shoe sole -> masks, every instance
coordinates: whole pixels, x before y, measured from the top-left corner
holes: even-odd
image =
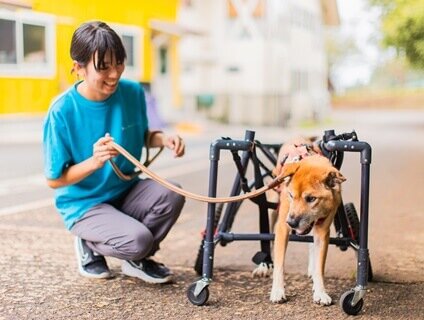
[[[82,258],[80,255],[78,240],[79,239],[75,238],[74,245],[76,253],[78,270],[81,276],[88,278],[95,279],[106,279],[114,277],[112,276],[114,275],[110,272],[104,272],[100,274],[92,274],[85,271],[80,263],[80,262]]]
[[[130,266],[128,262],[124,261],[122,263],[121,269],[123,274],[127,276],[139,278],[145,282],[152,284],[161,284],[168,283],[172,281],[172,275],[170,275],[164,278],[157,278],[151,277],[146,274],[136,270],[134,270],[134,268]]]

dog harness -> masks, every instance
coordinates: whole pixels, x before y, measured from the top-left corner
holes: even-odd
[[[291,149],[287,155],[287,157],[284,163],[288,163],[297,162],[301,161],[303,158],[316,154],[316,152],[315,152],[312,144],[297,144],[299,145],[294,144],[292,149]]]

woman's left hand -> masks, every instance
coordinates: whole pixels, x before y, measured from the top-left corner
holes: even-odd
[[[168,148],[174,152],[174,157],[181,157],[184,155],[185,151],[185,144],[182,138],[178,135],[173,135],[171,136],[165,136],[164,139],[164,146]]]

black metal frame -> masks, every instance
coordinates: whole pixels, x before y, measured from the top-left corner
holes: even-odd
[[[365,295],[367,283],[370,278],[368,273],[370,266],[368,244],[369,187],[371,156],[371,148],[369,144],[358,140],[355,132],[335,136],[334,130],[327,130],[319,144],[323,154],[329,158],[339,170],[342,163],[344,152],[359,152],[361,167],[361,189],[359,235],[359,243],[351,237],[341,236],[347,234],[348,223],[344,214],[343,204],[340,206],[334,222],[337,228],[341,231],[338,237],[330,237],[330,244],[338,246],[343,250],[352,247],[358,252],[356,287],[345,293],[349,295],[349,302],[342,305],[346,313],[353,314],[346,310],[345,305],[349,308],[354,308],[359,302],[363,303],[362,299]],[[241,202],[228,203],[223,218],[216,232],[216,204],[212,203],[208,204],[206,229],[203,244],[203,258],[201,278],[190,286],[188,294],[191,302],[197,305],[203,305],[209,297],[208,287],[212,280],[213,272],[214,251],[216,243],[223,245],[233,241],[261,241],[262,258],[266,262],[270,262],[270,241],[274,240],[274,234],[269,233],[267,209],[275,206],[275,204],[267,202],[265,195],[252,200],[258,204],[260,211],[260,234],[239,234],[229,232]],[[255,168],[255,188],[257,189],[263,186],[263,178],[271,173],[267,170],[258,171],[265,166],[257,157],[255,146],[259,148],[269,160],[275,164],[279,145],[262,145],[254,140],[255,132],[247,130],[244,140],[234,140],[227,138],[217,140],[210,145],[209,197],[216,197],[217,190],[218,168],[221,150],[230,150],[234,154],[239,151],[243,151],[230,196],[239,195],[243,188],[242,183],[248,165],[251,161]],[[300,242],[313,242],[313,236],[299,236],[291,233],[289,240]],[[355,315],[362,308],[362,303],[356,311]],[[270,150],[274,149],[274,155]]]

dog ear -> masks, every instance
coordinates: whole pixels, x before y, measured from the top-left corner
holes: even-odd
[[[346,181],[346,179],[338,170],[334,169],[334,170],[329,172],[329,173],[325,179],[324,182],[326,186],[332,189],[340,189],[340,186],[342,182]]]
[[[283,182],[286,186],[289,184],[293,176],[299,168],[300,167],[300,163],[298,162],[294,162],[292,163],[284,164],[282,168]]]
[[[282,168],[284,165],[288,157],[288,155],[286,154],[282,156],[281,157],[282,159],[279,161],[277,161],[277,164],[272,171],[272,175],[275,177],[277,177],[281,172]],[[280,158],[280,154],[279,157]]]

